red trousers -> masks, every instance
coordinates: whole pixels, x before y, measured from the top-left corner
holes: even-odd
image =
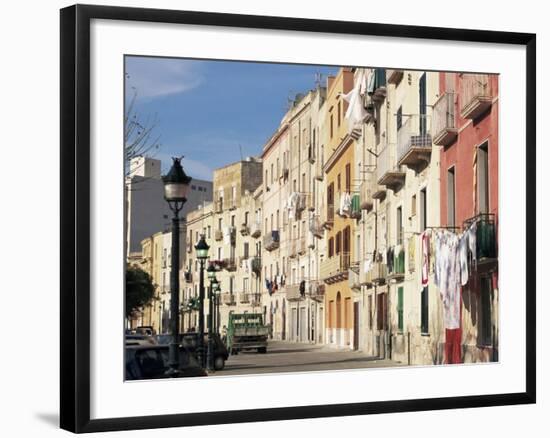
[[[446,329],[445,348],[445,363],[450,364],[455,364],[462,363],[461,346],[461,342],[462,332],[461,327],[457,329]]]

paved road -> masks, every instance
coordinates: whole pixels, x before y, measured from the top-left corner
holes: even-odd
[[[276,341],[270,341],[268,345],[268,352],[264,354],[259,354],[255,352],[242,352],[237,355],[230,356],[223,371],[215,372],[216,376],[225,375],[310,371],[368,368],[399,366],[399,362],[388,360],[383,360],[367,356],[361,352],[335,349],[324,346]]]

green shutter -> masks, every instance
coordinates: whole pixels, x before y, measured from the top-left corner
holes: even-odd
[[[398,317],[398,327],[399,331],[403,331],[403,287],[399,287],[398,290],[398,301],[397,305]]]

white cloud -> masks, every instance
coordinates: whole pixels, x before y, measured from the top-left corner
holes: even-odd
[[[202,82],[202,77],[199,70],[200,62],[187,60],[159,58],[135,57],[129,57],[126,61],[126,86],[129,91],[133,88],[136,90],[140,98],[152,98],[181,93],[198,87]]]

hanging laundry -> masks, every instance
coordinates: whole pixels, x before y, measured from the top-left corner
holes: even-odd
[[[348,217],[350,215],[351,211],[351,197],[349,193],[347,192],[342,192],[340,198],[339,215],[344,217]]]
[[[366,273],[370,272],[372,265],[372,264],[371,260],[365,260],[363,265],[363,269],[364,273]]]
[[[461,271],[459,250],[460,242],[459,238],[456,234],[446,231],[436,234],[436,278],[443,304],[444,314],[444,327],[447,329],[456,329],[460,327],[461,282]]]
[[[422,255],[422,274],[421,283],[424,288],[428,285],[429,277],[429,267],[430,261],[429,252],[430,240],[429,233],[426,229],[421,235]]]
[[[408,245],[408,266],[409,272],[411,272],[415,271],[415,260],[416,240],[416,236],[414,235],[409,238]]]
[[[460,284],[463,286],[467,284],[468,280],[468,233],[463,233],[460,238],[458,252],[460,268]]]
[[[370,95],[374,94],[375,88],[375,74],[374,70],[369,73],[369,74],[367,82],[367,94]]]
[[[365,108],[364,108],[360,92],[362,84],[362,80],[357,80],[352,90],[346,94],[342,94],[343,99],[348,103],[348,107],[344,117],[348,122],[347,126],[349,134],[357,127],[361,126],[362,123],[368,114]]]
[[[468,245],[474,266],[477,264],[477,222],[474,221],[470,226],[466,232],[468,236]]]
[[[391,248],[389,248],[386,253],[387,263],[387,269],[388,273],[393,273],[394,265],[394,251],[393,247]]]

